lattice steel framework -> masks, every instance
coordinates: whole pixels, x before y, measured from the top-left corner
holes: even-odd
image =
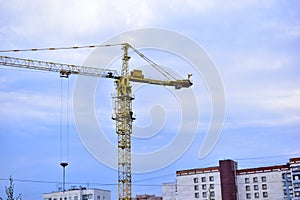
[[[132,109],[132,100],[134,99],[132,96],[132,92],[130,84],[129,75],[128,62],[130,58],[128,55],[128,45],[124,45],[123,48],[124,53],[123,57],[123,61],[121,73],[121,78],[118,80],[116,80],[116,87],[117,95],[115,98],[115,115],[114,119],[116,120],[116,131],[118,139],[118,192],[119,200],[130,200],[132,196],[132,188],[131,181],[132,183],[131,170],[131,141],[132,127],[132,123],[134,119]]]

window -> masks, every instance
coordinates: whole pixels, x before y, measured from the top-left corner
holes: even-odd
[[[209,179],[209,181],[214,181],[214,176],[210,176]]]
[[[215,197],[215,192],[213,191],[210,192],[210,197]]]
[[[203,192],[202,195],[203,198],[206,198],[207,196],[207,192]]]
[[[263,192],[263,197],[268,197],[268,193],[267,192]]]
[[[202,190],[206,190],[207,188],[208,187],[204,184],[203,186],[202,184]]]
[[[282,176],[283,179],[290,179],[291,178],[291,174],[287,173],[283,173]]]
[[[214,189],[214,184],[210,184],[209,188],[212,189]]]
[[[245,178],[245,183],[250,183],[250,182],[249,178]]]
[[[254,185],[254,190],[259,190],[259,189],[258,185]]]
[[[93,194],[88,194],[88,199],[93,199]]]
[[[299,188],[300,187],[300,183],[294,183],[294,187],[297,188]]]
[[[262,176],[261,179],[262,182],[266,182],[266,176]]]
[[[199,190],[199,186],[198,185],[194,185],[194,190]]]
[[[300,175],[295,175],[294,177],[293,175],[293,180],[299,180],[300,178],[299,179]]]
[[[82,195],[82,200],[88,200],[88,195],[84,194],[86,195]]]
[[[202,182],[206,182],[206,177],[202,177],[201,180]]]
[[[267,189],[267,184],[262,184],[262,189],[265,190]]]
[[[250,191],[251,190],[249,185],[248,185],[244,188],[246,188],[246,191]]]
[[[194,194],[195,196],[195,198],[199,198],[199,193],[198,192]]]
[[[258,178],[257,177],[253,177],[253,181],[254,183],[258,182]]]
[[[194,178],[194,183],[198,183],[198,178]]]
[[[247,193],[246,196],[247,199],[251,199],[251,193]]]
[[[257,192],[258,193],[254,193],[255,198],[259,198],[259,193]]]
[[[78,196],[74,196],[74,200],[78,200]]]
[[[101,196],[99,194],[97,197],[97,200],[101,200]]]

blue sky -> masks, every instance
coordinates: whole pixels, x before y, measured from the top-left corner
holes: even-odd
[[[0,49],[14,49],[99,44],[123,32],[139,28],[157,27],[179,32],[192,39],[202,46],[213,61],[223,80],[226,98],[226,116],[222,134],[214,148],[205,158],[199,159],[199,150],[206,133],[211,115],[210,95],[200,75],[192,77],[194,84],[193,89],[196,93],[200,115],[183,120],[183,123],[193,122],[193,118],[199,119],[199,129],[191,146],[180,158],[170,165],[154,172],[134,174],[133,180],[134,194],[147,193],[161,194],[161,183],[175,180],[175,170],[216,165],[219,159],[229,158],[237,160],[240,168],[286,163],[290,157],[300,156],[300,136],[299,132],[300,112],[300,80],[299,61],[300,47],[300,1],[267,0],[263,1],[239,1],[229,0],[225,2],[202,0],[204,1],[129,1],[60,1],[56,0],[48,2],[31,0],[25,1],[11,1],[1,1],[0,16]],[[80,139],[74,120],[71,104],[69,110],[69,157],[65,147],[61,154],[60,139],[60,103],[61,81],[58,74],[45,72],[27,71],[0,67],[0,160],[0,196],[5,197],[4,186],[9,185],[7,179],[11,174],[15,179],[32,181],[16,181],[16,193],[23,193],[23,199],[41,200],[43,193],[56,190],[57,182],[61,181],[62,173],[59,163],[66,159],[70,164],[67,168],[67,185],[88,185],[111,190],[114,200],[117,194],[117,172],[102,164],[86,150]],[[137,116],[136,126],[145,127],[152,123],[159,123],[159,119],[165,120],[162,130],[149,139],[133,139],[133,148],[134,152],[152,152],[169,143],[180,120],[178,102],[170,100],[173,95],[162,89],[146,86],[146,90],[137,88],[133,108]],[[114,122],[110,118],[113,112],[111,95],[114,89],[113,80],[101,80],[95,95],[95,112],[100,125],[111,142],[115,143]],[[72,51],[3,53],[3,55],[82,65],[93,50],[85,49]],[[144,50],[143,53],[162,65],[177,67],[185,62],[167,53]],[[69,78],[70,94],[72,98],[77,76]],[[63,125],[63,143],[66,147],[66,129]],[[140,60],[135,61],[133,55],[132,62],[138,65],[144,65]],[[68,86],[67,80],[63,80],[64,92]],[[182,75],[189,73],[180,71]],[[115,61],[116,66],[121,62]],[[155,109],[151,115],[151,108]]]

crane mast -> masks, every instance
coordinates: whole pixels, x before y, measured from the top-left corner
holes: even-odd
[[[121,78],[116,81],[116,88],[117,94],[115,97],[115,117],[112,118],[116,121],[116,132],[118,139],[118,192],[119,200],[127,200],[131,199],[132,193],[132,189],[131,162],[131,143],[132,127],[132,123],[134,119],[132,109],[132,100],[133,100],[131,87],[129,79],[129,71],[128,62],[130,58],[128,55],[128,44],[123,47],[124,52],[122,61],[123,60],[121,72]]]
[[[35,60],[26,59],[4,56],[0,56],[0,65],[20,68],[55,72],[59,72],[61,77],[67,78],[72,74],[110,78],[115,79],[116,87],[116,95],[113,97],[115,101],[114,108],[114,116],[111,118],[116,121],[116,130],[118,146],[118,200],[132,200],[132,184],[131,161],[131,146],[132,124],[135,119],[132,109],[132,102],[134,99],[130,82],[135,82],[167,86],[174,86],[176,89],[187,88],[193,85],[190,80],[191,74],[189,74],[187,79],[179,80],[160,80],[145,78],[144,77],[141,70],[134,70],[129,74],[129,60],[128,49],[131,48],[143,58],[146,58],[146,57],[132,47],[127,43],[123,43],[122,46],[123,53],[121,75],[117,75],[116,70],[104,69],[92,67],[74,65],[57,63]],[[157,66],[154,62],[147,58],[147,59]],[[50,48],[51,51],[54,48]]]

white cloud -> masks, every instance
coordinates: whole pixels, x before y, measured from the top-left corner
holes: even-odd
[[[278,53],[271,50],[256,50],[258,51],[245,52],[241,52],[236,55],[235,54],[233,59],[232,57],[232,62],[233,62],[231,67],[233,67],[235,72],[249,73],[258,72],[265,73],[269,71],[276,71],[285,68],[289,67],[289,66],[291,62],[291,57],[287,55],[282,54],[278,54]]]
[[[300,23],[295,25],[285,27],[285,31],[286,35],[294,37],[299,37],[300,35]]]
[[[192,16],[199,13],[208,13],[212,10],[241,10],[253,6],[262,7],[270,1],[239,1],[231,0],[221,4],[219,1],[204,0],[200,1],[195,0],[181,1],[183,0],[163,1],[141,1],[135,0],[130,2],[118,0],[114,1],[106,0],[91,0],[87,1],[79,0],[74,1],[68,0],[39,1],[35,0],[24,1],[18,0],[9,1],[2,2],[0,29],[5,35],[13,34],[17,37],[23,37],[32,41],[37,40],[37,38],[42,38],[38,42],[45,42],[56,43],[70,40],[70,38],[94,37],[105,34],[109,31],[120,31],[145,26],[158,26],[163,24],[168,21],[180,16],[184,18],[188,16]]]
[[[1,104],[0,111],[2,122],[14,122],[18,124],[26,121],[29,122],[33,122],[34,120],[41,121],[49,123],[59,123],[60,109],[59,97],[43,94],[32,93],[20,92],[15,92],[11,91],[11,92],[0,91],[1,100]]]
[[[298,89],[292,90],[284,90],[283,88],[276,90],[270,90],[270,88],[261,88],[258,90],[248,90],[243,92],[239,91],[233,95],[232,92],[229,96],[227,108],[228,112],[227,111],[228,116],[225,123],[227,128],[255,127],[275,127],[295,125],[300,123],[300,105],[299,107],[300,92]]]
[[[120,30],[124,29],[126,27],[131,27],[131,28],[150,24],[153,19],[151,8],[148,7],[148,3],[144,1],[135,1],[130,3],[118,0],[119,1],[114,1],[104,0],[100,1],[96,0],[84,1],[80,0],[74,1],[65,0],[63,1],[57,0],[44,2],[34,0],[26,1],[20,1],[16,0],[7,2],[3,5],[1,10],[6,9],[6,11],[2,13],[2,16],[9,20],[0,22],[2,31],[9,31],[27,38],[33,37],[34,36],[47,41],[52,40],[53,37],[58,37],[66,39],[70,38],[86,36],[95,36],[96,33],[101,34],[115,29]]]
[[[279,111],[281,113],[286,113],[286,112],[290,113],[294,112],[299,113],[300,109],[300,103],[299,105],[300,95],[300,90],[298,89],[294,89],[296,90],[289,90],[277,91],[273,91],[273,94],[269,96],[272,98],[268,98],[261,101],[261,106],[268,109],[275,111]]]

